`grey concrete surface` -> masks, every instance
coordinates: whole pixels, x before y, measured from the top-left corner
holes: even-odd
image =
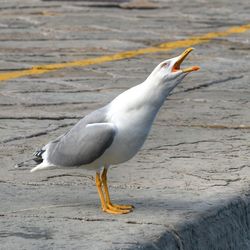
[[[7,249],[243,249],[250,249],[249,149],[250,133],[250,72],[250,31],[215,39],[209,42],[195,46],[195,50],[184,65],[200,65],[202,70],[189,76],[171,95],[158,115],[148,140],[138,155],[130,161],[119,166],[114,166],[109,172],[111,196],[117,203],[133,203],[136,208],[134,212],[124,216],[115,216],[102,213],[93,178],[94,172],[57,170],[30,174],[28,167],[18,171],[12,168],[18,162],[29,158],[33,151],[65,131],[80,118],[92,110],[105,104],[124,90],[141,82],[160,61],[177,55],[184,49],[145,55],[129,59],[81,68],[75,67],[43,74],[14,79],[0,83],[0,249]],[[183,39],[193,36],[227,29],[231,27],[250,23],[249,1],[154,1],[102,1],[76,1],[0,0],[0,72],[26,69],[36,65],[48,64],[112,54],[116,52],[156,45],[163,42]]]

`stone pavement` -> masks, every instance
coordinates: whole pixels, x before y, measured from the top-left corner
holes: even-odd
[[[109,172],[110,189],[113,200],[120,203],[133,203],[137,209],[128,215],[116,216],[102,213],[93,178],[94,172],[58,170],[30,173],[28,167],[17,171],[13,167],[16,163],[29,158],[36,149],[67,130],[82,117],[92,110],[106,104],[124,90],[143,81],[155,66],[162,60],[176,56],[183,51],[182,47],[155,53],[151,53],[122,60],[96,64],[86,67],[72,67],[0,81],[0,234],[0,249],[250,249],[249,149],[250,133],[250,72],[250,30],[218,37],[205,43],[199,42],[184,65],[200,65],[202,70],[187,77],[168,99],[158,115],[148,139],[140,153],[130,161],[119,166],[114,166]],[[121,0],[91,1],[76,1],[0,0],[0,55],[0,79],[3,73],[29,69],[34,66],[69,62],[127,51],[156,46],[162,43],[177,41],[208,33],[228,30],[232,27],[250,24],[248,1],[187,1],[154,1],[139,0],[131,2]]]

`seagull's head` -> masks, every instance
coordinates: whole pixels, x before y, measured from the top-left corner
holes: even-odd
[[[183,69],[180,67],[182,63],[188,55],[193,49],[194,48],[188,48],[180,55],[174,58],[166,60],[160,63],[153,71],[148,78],[152,81],[156,82],[156,83],[165,87],[171,91],[177,84],[181,82],[181,81],[188,73],[199,70],[201,68],[197,66],[187,67],[189,68],[183,68]]]

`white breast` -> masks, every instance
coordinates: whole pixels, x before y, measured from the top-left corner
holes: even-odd
[[[134,156],[138,151],[141,147],[146,139],[150,129],[152,122],[144,121],[142,119],[138,119],[138,116],[140,116],[139,112],[133,112],[135,113],[126,114],[121,118],[115,124],[117,128],[117,133],[111,146],[106,153],[107,156],[110,160],[109,164],[115,164],[123,162],[128,160]]]
[[[134,88],[130,89],[119,96],[112,102],[109,114],[109,121],[115,125],[117,132],[113,142],[109,149],[107,149],[103,156],[103,160],[109,165],[112,164],[116,164],[124,162],[132,158],[138,151],[141,148],[147,137],[156,114],[158,110],[161,105],[152,105],[152,103],[148,102],[148,93],[146,93],[147,88],[144,86],[137,86]]]

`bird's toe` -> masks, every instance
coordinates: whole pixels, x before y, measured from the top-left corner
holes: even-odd
[[[132,212],[132,210],[120,209],[121,210],[114,208],[106,208],[102,210],[105,212],[111,214],[126,214]]]
[[[135,208],[134,206],[129,204],[130,205],[123,205],[117,204],[113,204],[112,206],[119,209],[132,210]]]

